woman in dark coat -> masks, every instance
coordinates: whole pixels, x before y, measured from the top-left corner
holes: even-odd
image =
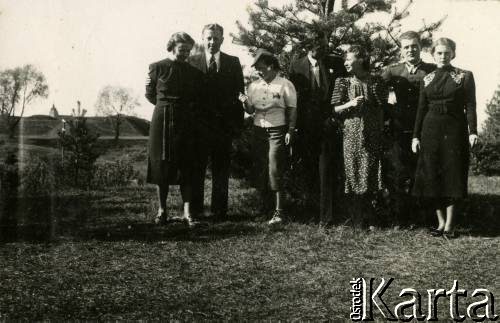
[[[146,88],[146,98],[155,106],[150,127],[148,147],[148,161],[147,182],[158,185],[159,210],[154,222],[160,224],[167,221],[167,215],[166,202],[170,185],[179,185],[184,205],[184,213],[183,218],[188,224],[192,224],[190,211],[191,189],[191,176],[193,164],[195,160],[194,151],[193,125],[195,121],[197,106],[196,102],[200,88],[197,83],[201,78],[198,71],[189,65],[186,60],[194,44],[194,40],[186,33],[179,32],[172,35],[167,45],[167,50],[173,54],[173,59],[168,58],[150,65]]]
[[[436,211],[439,226],[430,233],[435,236],[443,235],[454,238],[453,225],[456,201],[467,196],[467,183],[469,160],[469,144],[472,148],[477,142],[475,84],[472,72],[460,69],[451,65],[451,61],[455,56],[456,44],[448,38],[440,38],[433,45],[431,51],[438,68],[424,78],[421,84],[419,103],[413,137],[412,148],[413,152],[419,153],[413,195],[433,201]]]

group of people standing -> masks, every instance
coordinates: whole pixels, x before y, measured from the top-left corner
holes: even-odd
[[[256,167],[254,172],[264,204],[266,196],[271,196],[274,208],[269,224],[278,224],[286,219],[283,209],[283,177],[287,162],[286,147],[293,145],[294,151],[301,159],[302,171],[308,174],[301,183],[307,192],[319,192],[319,220],[326,225],[332,221],[335,200],[339,192],[348,199],[353,219],[370,213],[374,195],[384,189],[383,140],[384,126],[390,125],[397,144],[398,159],[403,167],[397,182],[407,185],[411,203],[421,199],[429,200],[436,211],[438,224],[431,234],[452,236],[456,201],[466,196],[469,148],[477,142],[474,81],[472,73],[452,66],[450,61],[455,57],[456,45],[451,39],[441,38],[434,42],[431,51],[436,64],[425,63],[420,59],[421,43],[417,32],[402,33],[400,40],[402,62],[385,68],[380,76],[370,72],[370,57],[364,48],[354,45],[348,47],[343,58],[329,55],[326,37],[320,33],[311,34],[306,43],[307,55],[293,61],[288,72],[289,80],[282,76],[278,58],[266,50],[257,50],[252,66],[260,78],[249,85],[245,95],[243,75],[239,59],[219,51],[223,40],[223,28],[215,23],[204,27],[202,33],[204,52],[190,56],[194,41],[187,33],[174,33],[166,46],[174,57],[151,64],[146,87],[146,97],[155,106],[150,131],[147,182],[158,185],[159,210],[154,222],[163,223],[168,220],[166,201],[169,184],[179,184],[184,204],[184,219],[190,224],[203,213],[204,180],[209,158],[212,172],[211,214],[216,219],[226,218],[228,208],[228,184],[232,141],[242,132],[244,111],[253,116],[253,149]],[[389,91],[395,95],[389,99]]]

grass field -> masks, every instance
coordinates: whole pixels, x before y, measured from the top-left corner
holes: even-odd
[[[460,301],[462,314],[471,302],[470,293],[477,288],[487,288],[495,295],[500,295],[500,286],[498,281],[500,254],[500,178],[472,177],[470,184],[471,196],[462,210],[459,239],[430,238],[424,228],[384,227],[371,232],[353,228],[340,221],[329,229],[304,221],[295,221],[276,229],[268,228],[258,212],[258,202],[255,191],[242,181],[232,179],[230,185],[230,221],[201,225],[190,229],[179,223],[161,227],[150,224],[156,207],[154,188],[149,186],[124,187],[86,193],[67,191],[52,200],[46,212],[36,219],[30,218],[30,211],[20,206],[17,233],[18,241],[0,245],[0,320],[49,320],[53,321],[72,320],[277,320],[343,321],[349,318],[351,300],[349,282],[353,277],[395,278],[384,298],[391,307],[402,300],[397,297],[402,288],[415,288],[422,293],[426,313],[426,290],[433,288],[450,289],[456,279],[460,287],[469,290],[469,297]],[[439,317],[443,320],[449,318],[449,305],[446,299],[439,302]],[[169,205],[179,205],[179,192],[174,188]],[[109,150],[107,159],[117,151]],[[176,206],[171,212],[181,212]]]

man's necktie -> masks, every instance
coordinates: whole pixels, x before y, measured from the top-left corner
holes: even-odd
[[[214,55],[211,55],[209,62],[208,73],[211,74],[215,74],[217,71],[217,63],[216,63]]]

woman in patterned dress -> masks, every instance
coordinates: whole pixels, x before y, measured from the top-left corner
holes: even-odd
[[[351,46],[346,52],[344,65],[350,76],[336,80],[331,102],[335,116],[342,124],[344,172],[344,192],[352,201],[349,205],[354,207],[351,216],[355,219],[360,219],[367,216],[371,211],[370,201],[374,194],[383,188],[382,177],[382,140],[384,120],[384,108],[387,101],[388,91],[382,79],[371,75],[369,69],[369,56],[360,46]]]
[[[436,210],[438,222],[438,228],[430,230],[433,236],[439,236],[443,235],[449,238],[456,237],[453,230],[456,201],[467,196],[467,183],[469,159],[469,144],[471,148],[477,143],[475,84],[472,72],[463,70],[452,66],[451,61],[455,56],[456,44],[449,38],[440,38],[433,44],[431,52],[437,65],[437,69],[425,77],[421,83],[419,103],[413,137],[412,148],[413,152],[419,152],[413,195],[427,199],[432,202]]]

